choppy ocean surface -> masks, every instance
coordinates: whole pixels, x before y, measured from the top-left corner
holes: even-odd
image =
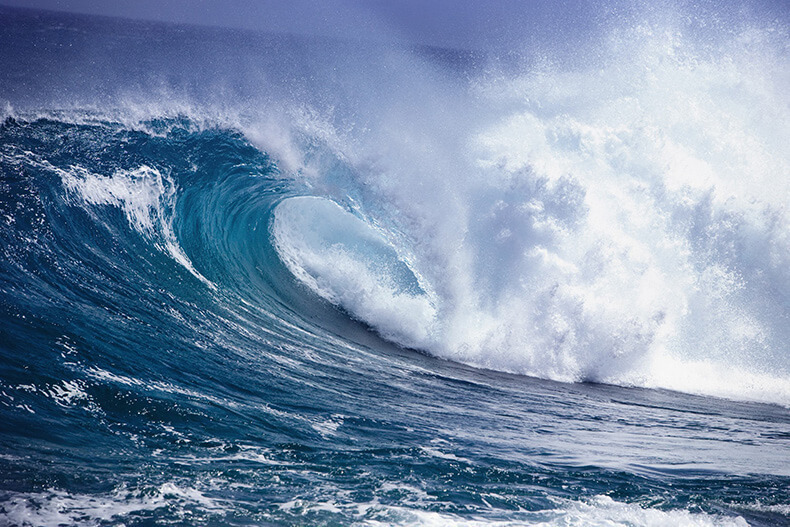
[[[203,28],[0,8],[0,525],[474,525],[773,526],[790,524],[790,49],[786,12],[665,5],[602,18],[584,47],[569,35],[481,52]]]

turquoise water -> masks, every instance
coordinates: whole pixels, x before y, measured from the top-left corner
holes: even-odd
[[[327,41],[3,9],[0,101],[8,100],[0,140],[0,525],[782,525],[790,522],[790,367],[786,358],[790,299],[786,117],[787,25],[754,22],[700,43],[694,24],[667,29],[623,22],[597,44],[598,62],[485,57],[467,52]]]

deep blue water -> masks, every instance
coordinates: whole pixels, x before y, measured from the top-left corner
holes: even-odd
[[[247,33],[0,8],[0,103],[7,103],[0,132],[0,525],[790,525],[790,293],[788,101],[787,25],[757,18],[720,35],[698,20],[668,27],[622,21],[594,48],[598,63],[565,56],[549,66],[537,56],[490,57],[470,52]]]

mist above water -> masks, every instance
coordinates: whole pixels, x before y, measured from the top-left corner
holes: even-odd
[[[553,20],[558,32],[508,32],[497,37],[496,45],[454,49],[432,48],[382,19],[368,25],[383,38],[361,44],[357,36],[287,36],[238,31],[184,29],[177,34],[146,22],[97,24],[95,32],[69,34],[62,58],[13,37],[14,25],[6,26],[7,57],[24,54],[36,76],[20,83],[25,73],[4,57],[7,115],[58,110],[133,123],[152,118],[185,115],[194,124],[235,128],[273,157],[295,193],[321,198],[319,208],[281,207],[275,213],[273,234],[289,232],[274,242],[296,279],[396,343],[476,366],[560,380],[652,386],[740,398],[790,403],[790,270],[790,194],[788,24],[771,5],[751,7],[664,5],[645,7],[595,3],[585,24]],[[368,229],[377,237],[374,245],[408,269],[421,288],[410,289],[357,253],[312,228],[334,222],[364,240]],[[103,59],[111,35],[124,34],[130,44]],[[333,261],[304,263],[323,254]]]
[[[338,301],[346,310],[376,327],[431,327],[422,349],[443,357],[483,367],[553,379],[661,387],[733,397],[789,402],[790,372],[786,343],[790,337],[790,222],[786,208],[790,194],[790,152],[784,138],[789,137],[787,27],[775,21],[721,19],[712,27],[680,10],[666,10],[665,15],[613,24],[590,48],[557,60],[534,53],[519,63],[495,61],[468,78],[437,75],[431,64],[398,55],[388,63],[392,77],[383,97],[357,101],[365,129],[339,129],[331,113],[300,113],[295,128],[301,138],[281,158],[297,160],[292,170],[305,180],[310,193],[343,203],[383,231],[437,298],[432,318],[416,323],[392,303],[390,321],[370,318],[352,301]],[[360,91],[373,97],[379,85],[374,75],[371,85],[360,81]]]

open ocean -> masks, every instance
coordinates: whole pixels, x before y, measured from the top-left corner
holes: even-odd
[[[489,50],[446,49],[393,39],[330,38],[157,23],[0,7],[0,526],[297,525],[790,526],[790,27],[786,5],[659,2],[651,8],[592,2],[588,30],[545,35]]]

